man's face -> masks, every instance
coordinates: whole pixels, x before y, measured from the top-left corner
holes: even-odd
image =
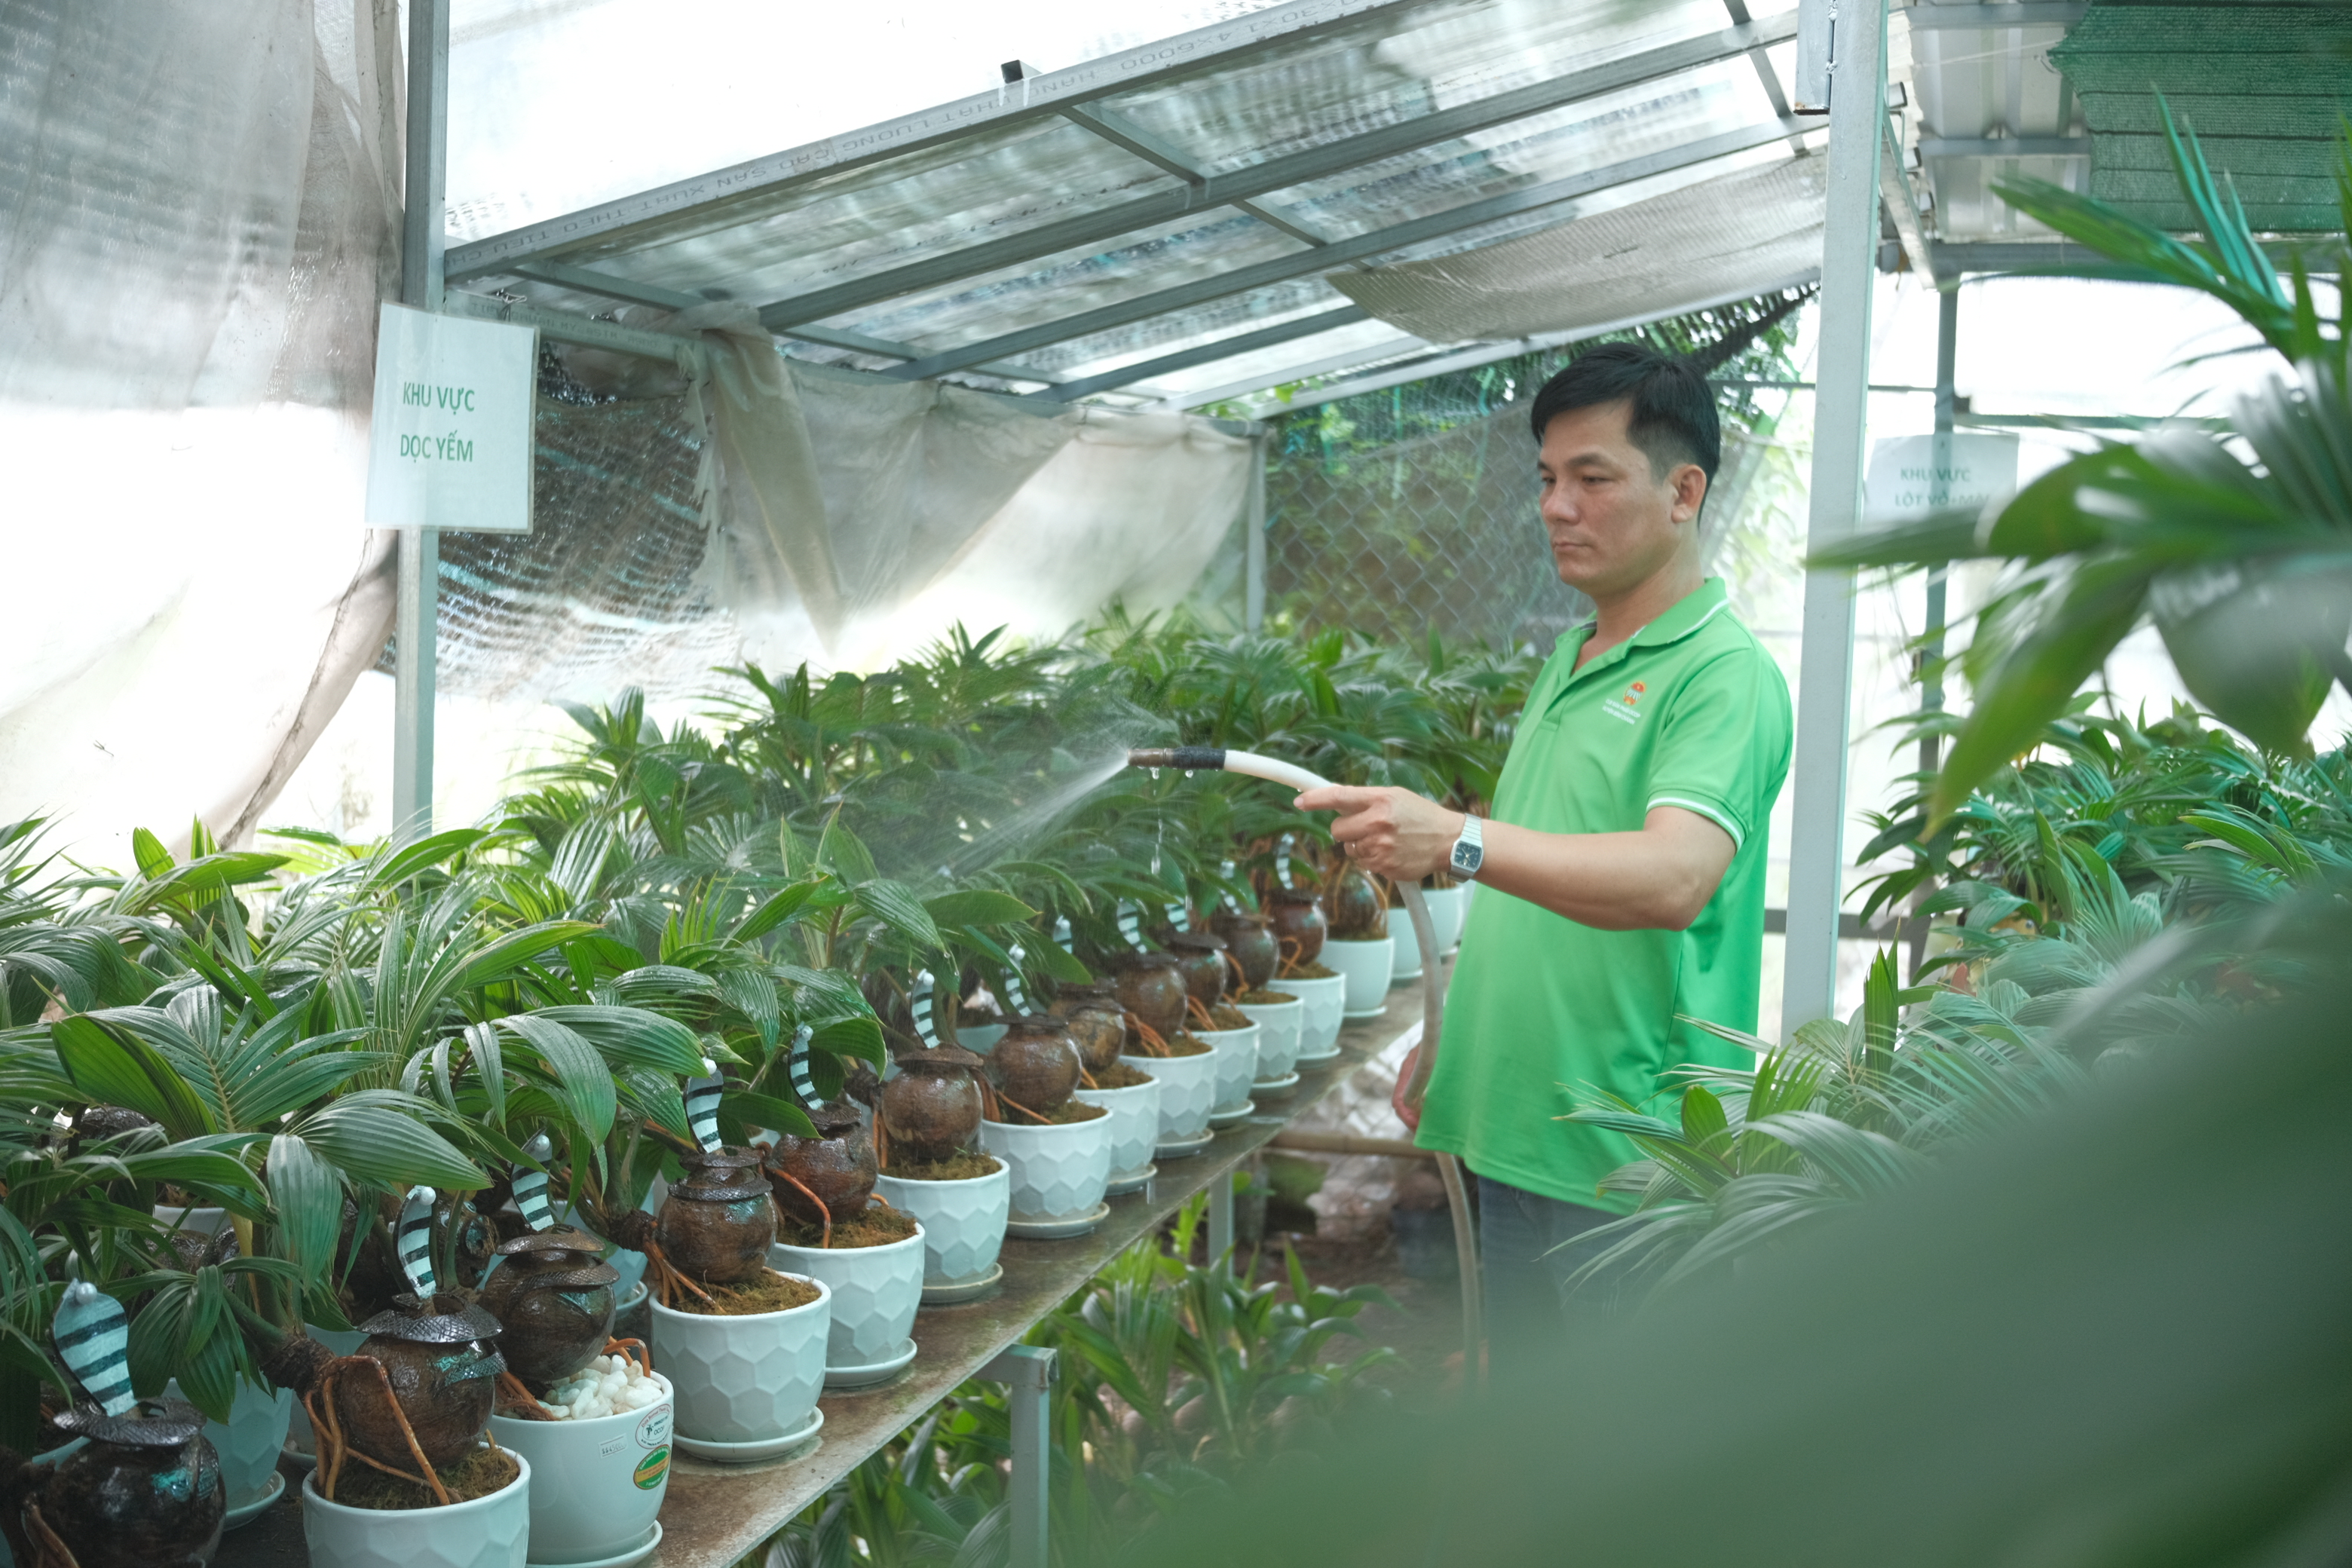
[[[1648,456],[1627,436],[1632,405],[1621,400],[1554,416],[1546,428],[1538,455],[1540,515],[1546,525],[1559,575],[1563,582],[1601,601],[1620,595],[1654,577],[1695,541],[1695,521],[1705,494],[1706,476],[1695,464],[1680,464],[1664,476],[1654,475]]]

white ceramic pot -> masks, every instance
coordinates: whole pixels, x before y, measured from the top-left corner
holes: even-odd
[[[648,1258],[643,1253],[622,1247],[598,1236],[604,1247],[604,1260],[614,1268],[620,1277],[614,1289],[616,1302],[625,1301],[636,1289],[648,1265]],[[568,1205],[561,1212],[560,1224],[593,1236],[598,1234],[583,1222],[573,1206]],[[643,1206],[644,1212],[657,1213],[654,1194],[656,1190],[666,1195],[667,1184],[657,1176]]]
[[[1365,940],[1328,940],[1317,961],[1339,975],[1345,982],[1343,1012],[1348,1015],[1373,1014],[1384,1006],[1395,950],[1391,938]]]
[[[1009,1165],[1011,1220],[1028,1223],[1076,1220],[1090,1214],[1103,1202],[1110,1173],[1110,1116],[1066,1125],[1017,1124],[983,1120],[982,1129],[984,1148]]]
[[[519,1456],[520,1474],[506,1489],[486,1497],[443,1507],[414,1510],[369,1510],[328,1501],[318,1494],[315,1470],[304,1479],[301,1500],[308,1556],[314,1568],[525,1568],[530,1532],[530,1464]]]
[[[1120,1061],[1155,1078],[1160,1085],[1158,1141],[1161,1143],[1188,1141],[1207,1131],[1210,1114],[1215,1109],[1218,1060],[1213,1051],[1194,1056],[1169,1058],[1122,1056]]]
[[[652,1301],[651,1359],[672,1386],[677,1434],[711,1442],[749,1443],[781,1437],[805,1426],[823,1385],[831,1319],[831,1294],[822,1281],[811,1280],[820,1291],[818,1300],[782,1311],[743,1316],[709,1316],[677,1311]]]
[[[152,1212],[155,1218],[189,1233],[210,1237],[218,1235],[230,1225],[226,1209],[219,1207],[184,1207],[159,1205],[152,1206]]]
[[[923,1283],[934,1285],[964,1283],[979,1279],[995,1266],[1004,1237],[1010,1207],[1009,1167],[1000,1159],[992,1174],[958,1181],[912,1181],[883,1174],[877,1177],[877,1189],[892,1205],[913,1215],[921,1228],[924,1254]]]
[[[1458,945],[1464,920],[1466,914],[1469,883],[1450,888],[1423,890],[1423,896],[1430,913],[1441,955]]]
[[[925,1269],[925,1247],[919,1223],[918,1235],[879,1247],[814,1248],[779,1243],[772,1245],[768,1262],[777,1270],[819,1280],[832,1292],[832,1310],[826,1359],[830,1367],[867,1366],[891,1357],[905,1347],[919,1307]]]
[[[530,1498],[529,1560],[531,1564],[586,1563],[610,1559],[649,1537],[666,1493],[670,1469],[674,1404],[667,1381],[656,1373],[666,1396],[652,1406],[583,1420],[535,1421],[492,1415],[489,1428],[494,1440],[529,1463],[535,1478]]]
[[[1248,1100],[1250,1084],[1257,1075],[1259,1026],[1253,1023],[1245,1028],[1232,1030],[1194,1030],[1195,1036],[1212,1046],[1217,1058],[1214,1093],[1216,1109],[1237,1107]]]
[[[1156,1077],[1142,1084],[1113,1089],[1079,1089],[1075,1098],[1107,1109],[1110,1126],[1110,1180],[1116,1182],[1139,1179],[1150,1164],[1160,1134],[1160,1086]]]
[[[331,1331],[306,1322],[305,1333],[336,1355],[352,1355],[368,1336],[355,1331]],[[312,1426],[298,1400],[293,1407],[286,1446],[299,1456],[315,1457],[315,1445]]]
[[[1255,1082],[1271,1082],[1293,1074],[1301,1050],[1305,1005],[1300,1001],[1264,1005],[1236,1004],[1260,1027]]]
[[[1300,1060],[1309,1061],[1327,1057],[1334,1052],[1346,1007],[1346,979],[1336,973],[1329,977],[1305,979],[1274,979],[1267,988],[1298,995],[1303,1011]]]
[[[1420,978],[1423,971],[1423,961],[1417,938],[1407,912],[1401,909],[1390,911],[1390,940],[1393,951],[1391,972],[1391,984],[1403,984]]]
[[[1007,1032],[1009,1025],[959,1026],[956,1032],[958,1043],[964,1048],[976,1054],[987,1055]]]
[[[227,1424],[207,1419],[203,1432],[219,1455],[227,1508],[234,1510],[260,1500],[267,1494],[298,1405],[293,1391],[260,1385],[239,1380]],[[185,1394],[174,1378],[166,1384],[166,1397],[184,1399]]]

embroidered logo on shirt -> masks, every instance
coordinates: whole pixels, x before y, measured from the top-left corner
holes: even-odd
[[[1646,685],[1643,681],[1636,680],[1628,684],[1618,698],[1603,705],[1603,710],[1622,721],[1630,724],[1638,724],[1642,715],[1640,704],[1646,692]]]

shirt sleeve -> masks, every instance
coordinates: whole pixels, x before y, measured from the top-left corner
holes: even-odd
[[[1750,643],[1708,660],[1678,687],[1668,708],[1654,759],[1644,814],[1662,805],[1692,811],[1723,826],[1739,849],[1767,824],[1787,772],[1792,743],[1790,704],[1785,682],[1776,664],[1761,647]]]

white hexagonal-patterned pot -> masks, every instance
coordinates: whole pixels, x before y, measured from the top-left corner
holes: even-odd
[[[1328,939],[1317,961],[1339,975],[1345,982],[1343,1011],[1348,1014],[1365,1014],[1384,1007],[1395,951],[1389,938],[1367,940]]]
[[[296,1400],[292,1390],[268,1387],[239,1380],[227,1424],[207,1419],[203,1433],[219,1454],[227,1507],[234,1509],[257,1501],[268,1488],[295,1413]],[[175,1378],[166,1384],[167,1397],[186,1398]]]
[[[1011,1220],[1027,1223],[1076,1219],[1092,1213],[1103,1200],[1110,1173],[1110,1115],[1074,1123],[1042,1125],[982,1121],[982,1133],[986,1151],[1005,1162],[1009,1168]]]
[[[1103,1107],[1108,1111],[1110,1151],[1110,1181],[1117,1182],[1137,1179],[1150,1165],[1159,1138],[1160,1086],[1155,1077],[1141,1084],[1112,1089],[1079,1089],[1075,1098]]]
[[[952,1285],[975,1281],[993,1268],[1001,1250],[1010,1209],[1010,1175],[1006,1163],[997,1159],[994,1171],[988,1175],[955,1181],[913,1181],[884,1174],[877,1177],[877,1190],[893,1205],[914,1215],[922,1229],[925,1285]]]
[[[1159,1103],[1159,1143],[1193,1140],[1207,1130],[1209,1117],[1216,1103],[1218,1058],[1213,1050],[1196,1056],[1159,1058],[1123,1056],[1121,1061],[1157,1079],[1160,1086]]]
[[[714,1442],[747,1443],[782,1436],[804,1426],[823,1385],[832,1314],[831,1294],[822,1280],[810,1280],[820,1290],[818,1300],[782,1311],[740,1316],[709,1316],[674,1310],[656,1300],[651,1303],[653,1363],[671,1384],[677,1410],[676,1431],[683,1436]]]
[[[925,1269],[925,1248],[919,1224],[918,1235],[878,1247],[814,1248],[778,1243],[770,1247],[770,1266],[779,1270],[818,1279],[832,1294],[832,1316],[826,1359],[828,1367],[868,1366],[898,1353],[906,1343],[919,1307]]]
[[[1216,1109],[1237,1106],[1248,1099],[1250,1084],[1256,1076],[1259,1028],[1255,1023],[1238,1030],[1194,1030],[1196,1037],[1211,1046],[1217,1058],[1214,1094]]]
[[[1442,954],[1452,950],[1458,942],[1467,909],[1469,885],[1465,884],[1444,889],[1424,889],[1423,895],[1434,926],[1438,950]]]
[[[1420,978],[1423,972],[1423,960],[1417,937],[1408,914],[1403,910],[1394,910],[1390,912],[1391,942],[1392,952],[1391,971],[1391,984],[1399,984]]]
[[[530,1532],[530,1466],[518,1455],[520,1475],[507,1488],[486,1497],[446,1506],[414,1510],[370,1510],[332,1502],[319,1495],[315,1469],[304,1480],[301,1499],[308,1558],[313,1568],[525,1568]]]
[[[1334,1052],[1346,1007],[1346,977],[1336,973],[1328,977],[1288,979],[1279,978],[1270,981],[1267,988],[1299,995],[1304,1012],[1300,1061],[1311,1061],[1327,1057]]]
[[[542,1421],[492,1415],[492,1438],[532,1465],[534,1479],[530,1496],[530,1562],[548,1564],[606,1561],[648,1538],[666,1494],[670,1469],[675,1400],[667,1396],[649,1406],[583,1420]],[[654,1378],[668,1390],[667,1381],[656,1373]]]
[[[1261,1005],[1236,1004],[1260,1027],[1257,1067],[1255,1082],[1271,1082],[1294,1073],[1302,1045],[1302,1029],[1306,1010],[1304,1002],[1293,1001]]]

